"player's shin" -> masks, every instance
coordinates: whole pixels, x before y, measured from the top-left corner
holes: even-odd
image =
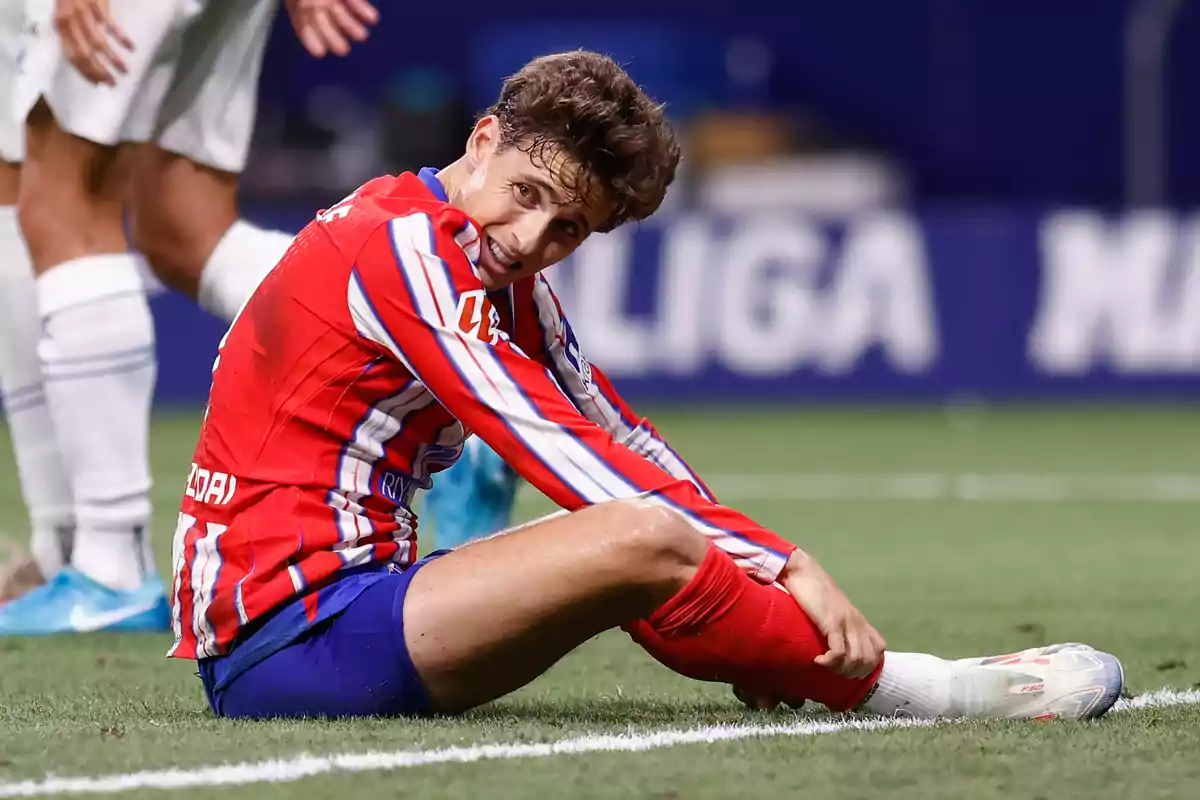
[[[231,322],[259,285],[284,255],[293,240],[292,234],[260,228],[243,220],[238,220],[230,226],[211,253],[199,278],[198,301],[202,307],[214,315]]]
[[[60,448],[70,477],[77,527],[72,564],[95,581],[115,589],[131,589],[141,584],[150,570],[146,541],[150,515],[148,451],[149,414],[156,373],[154,327],[135,259],[129,254],[111,254],[77,259],[49,269],[37,279],[37,293],[43,328],[38,348],[48,404]]]
[[[625,625],[625,630],[653,657],[676,672],[700,680],[728,683],[750,693],[793,703],[802,700],[814,700],[836,710],[848,710],[859,704],[875,684],[879,670],[864,678],[844,677],[813,663],[827,649],[825,639],[789,594],[777,587],[759,584],[742,572],[728,556],[711,544],[704,560],[691,582],[649,618]]]
[[[51,575],[63,565],[64,551],[74,524],[70,485],[59,450],[45,394],[37,350],[40,328],[37,313],[37,299],[33,269],[19,230],[15,206],[0,207],[0,389],[14,450],[22,494],[30,516],[32,536],[32,551],[38,570],[22,569],[23,574]],[[18,592],[5,583],[0,589],[0,603]]]

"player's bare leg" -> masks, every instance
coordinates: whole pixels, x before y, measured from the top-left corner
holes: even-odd
[[[48,105],[40,100],[27,117],[27,152],[19,201],[20,220],[36,273],[42,275],[54,268],[80,258],[103,255],[125,255],[128,251],[123,218],[124,193],[130,169],[133,146],[106,147],[68,133],[60,127]]]
[[[7,606],[0,616],[0,634],[47,633],[109,627],[165,628],[168,620],[161,581],[155,576],[147,542],[150,512],[148,450],[149,413],[155,378],[154,329],[137,260],[128,250],[123,227],[123,197],[128,175],[128,146],[108,147],[64,131],[46,101],[38,101],[26,120],[27,151],[19,194],[19,219],[37,276],[36,295],[41,324],[38,350],[48,408],[69,478],[76,532],[69,565],[44,587]]]
[[[135,248],[144,254],[159,278],[167,285],[198,300],[205,309],[229,322],[285,252],[294,237],[282,232],[262,229],[239,218],[237,195],[238,175],[214,169],[150,143],[141,146],[135,160],[132,193],[132,228]]]
[[[68,542],[73,522],[70,492],[46,400],[37,348],[40,333],[33,268],[18,224],[17,209],[21,169],[25,148],[23,124],[10,113],[0,115],[0,395],[12,441],[22,496],[30,519],[31,545],[29,553],[11,540],[0,557],[0,605],[43,583],[45,575],[55,573],[63,564],[63,546]],[[18,82],[17,58],[26,12],[21,3],[11,3],[0,9],[0,109],[11,109]]]
[[[430,562],[414,578],[405,601],[404,620],[408,650],[438,710],[460,710],[484,703],[529,683],[570,651],[597,634],[653,612],[689,582],[705,555],[708,543],[667,511],[616,501],[537,522],[510,533],[479,541]]]
[[[22,493],[30,518],[31,546],[28,554],[13,543],[0,557],[0,604],[13,600],[39,585],[63,565],[73,526],[73,518],[69,487],[46,402],[37,350],[39,330],[33,269],[16,219],[21,165],[0,160],[0,391],[12,441]]]
[[[676,653],[675,670],[698,679],[745,683],[796,699],[802,696],[844,708],[854,705],[869,690],[872,680],[843,678],[812,664],[826,647],[794,601],[782,591],[755,583],[680,516],[665,508],[638,500],[608,503],[531,524],[509,533],[477,542],[430,562],[413,578],[404,609],[405,637],[412,660],[438,710],[456,711],[487,702],[530,682],[572,649],[602,631],[646,618],[671,641],[655,657],[674,652],[678,641],[702,640],[701,648]],[[779,639],[780,626],[743,625],[739,614],[777,613],[790,641]],[[738,597],[739,613],[725,607]]]
[[[813,663],[827,645],[789,594],[754,582],[676,513],[632,500],[611,503],[537,522],[507,534],[480,541],[430,562],[414,577],[404,607],[405,638],[409,653],[437,711],[454,712],[480,705],[531,682],[571,650],[602,631],[622,625],[659,661],[689,678],[730,683],[744,689],[748,696],[795,703],[810,698],[837,710],[862,706],[872,713],[936,716],[957,713],[975,716],[1097,716],[1110,708],[1120,691],[1122,678],[1116,659],[1082,647],[1043,648],[1007,659],[952,662],[922,654],[888,653],[881,667],[865,678],[843,677]],[[1012,694],[1012,686],[1042,684],[1038,692]]]

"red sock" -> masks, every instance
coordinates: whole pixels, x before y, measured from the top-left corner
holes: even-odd
[[[847,678],[814,663],[814,659],[828,650],[824,636],[787,592],[755,582],[718,548],[712,544],[692,581],[646,620],[639,620],[624,626],[631,637],[661,663],[676,672],[698,680],[727,683],[756,695],[766,695],[782,701],[814,700],[833,710],[848,710],[860,704],[878,678],[878,670],[867,678]]]

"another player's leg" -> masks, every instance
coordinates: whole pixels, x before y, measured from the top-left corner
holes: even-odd
[[[19,201],[20,222],[37,274],[37,304],[41,320],[39,352],[47,402],[70,482],[77,528],[70,563],[45,585],[0,610],[0,634],[36,634],[99,629],[167,629],[169,621],[162,583],[156,574],[148,544],[150,518],[148,440],[150,406],[155,380],[154,328],[136,258],[128,252],[123,230],[122,204],[126,175],[126,148],[98,144],[64,129],[46,100],[40,100],[27,119],[27,150]],[[79,106],[68,109],[74,121],[83,120]],[[80,87],[84,91],[108,91],[103,87]]]
[[[292,234],[261,228],[240,218],[237,200],[238,176],[244,165],[253,132],[260,64],[279,0],[251,0],[239,3],[208,3],[184,31],[176,68],[136,164],[133,188],[133,234],[135,247],[144,254],[162,282],[198,300],[202,307],[221,318],[230,321],[290,246]]]
[[[435,475],[433,486],[425,496],[422,518],[432,523],[437,546],[442,549],[450,549],[504,530],[510,527],[519,477],[514,470],[478,437],[472,437],[465,443],[462,457],[450,468]]]
[[[135,248],[145,255],[158,277],[167,285],[197,300],[203,308],[222,319],[230,322],[291,244],[292,234],[261,228],[239,218],[236,174],[205,166],[154,144],[144,144],[138,154],[133,183],[133,235]]]
[[[0,392],[12,442],[22,493],[30,519],[31,546],[29,555],[15,551],[0,575],[0,604],[6,603],[36,587],[64,566],[74,528],[70,483],[63,464],[45,394],[37,348],[40,331],[34,273],[17,221],[17,204],[20,164],[0,162]]]
[[[0,114],[0,392],[12,441],[22,493],[30,519],[32,538],[30,555],[15,547],[0,570],[0,603],[7,602],[44,582],[44,576],[55,572],[63,565],[64,547],[69,544],[73,520],[69,482],[65,474],[46,401],[37,350],[40,327],[36,307],[36,292],[32,265],[18,224],[17,209],[21,162],[24,158],[24,125],[9,112]],[[21,4],[0,4],[0,112],[11,109],[17,81],[18,55],[25,11]]]

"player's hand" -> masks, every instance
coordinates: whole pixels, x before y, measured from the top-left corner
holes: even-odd
[[[883,637],[870,625],[862,614],[836,585],[831,577],[812,557],[800,550],[796,550],[789,559],[779,580],[827,639],[828,650],[814,662],[845,676],[864,677],[871,673],[883,658],[885,643]]]
[[[377,23],[380,14],[368,0],[287,0],[288,12],[296,34],[308,52],[316,58],[322,58],[330,52],[340,56],[348,55],[352,41],[363,42],[369,37],[368,27]]]
[[[126,73],[127,68],[121,52],[131,52],[134,48],[133,42],[111,14],[108,0],[57,0],[54,17],[54,26],[59,36],[64,54],[70,64],[92,83],[114,85],[118,76]]]

